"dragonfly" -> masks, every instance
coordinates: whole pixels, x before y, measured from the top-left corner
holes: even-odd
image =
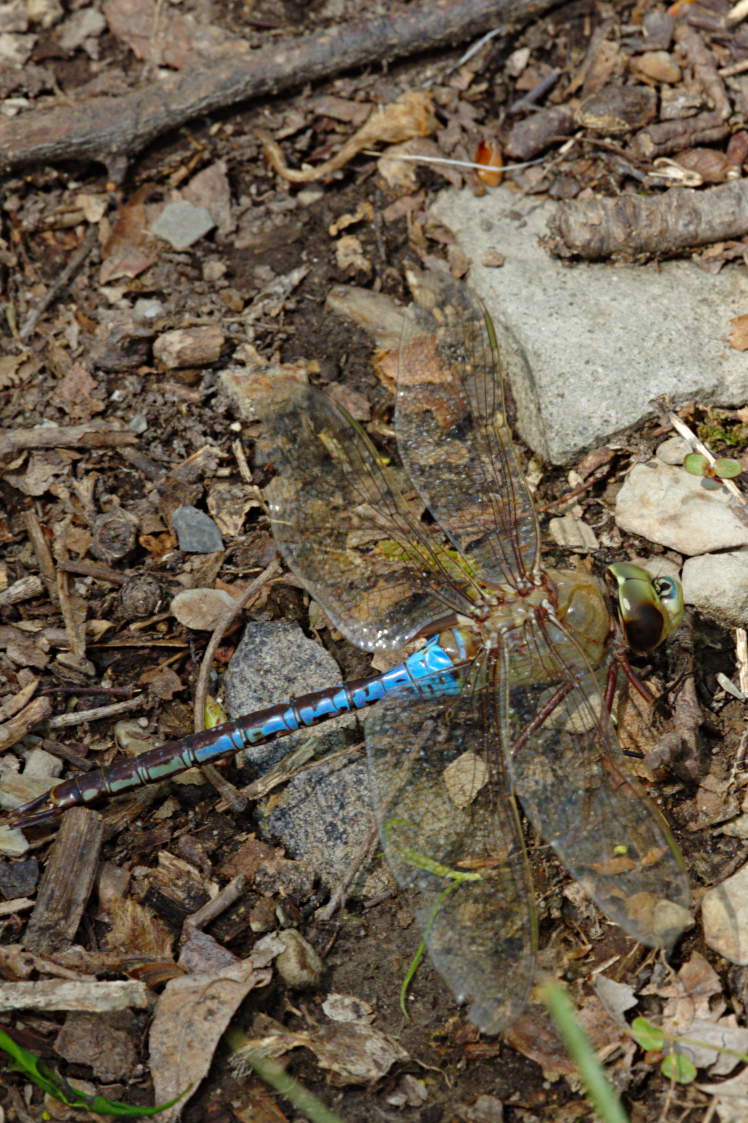
[[[415,911],[430,958],[473,1023],[486,1034],[497,1034],[519,1016],[533,984],[538,937],[534,891],[524,838],[526,819],[608,918],[646,946],[670,948],[690,921],[688,879],[665,820],[630,775],[609,717],[611,698],[624,641],[637,652],[652,651],[676,629],[684,612],[680,584],[623,561],[610,566],[603,579],[583,570],[552,569],[542,563],[538,520],[507,420],[499,334],[487,310],[467,286],[440,274],[412,274],[415,315],[400,350],[393,425],[401,467],[378,451],[361,425],[314,386],[291,393],[268,424],[266,440],[275,474],[266,492],[273,532],[282,555],[340,632],[366,651],[407,652],[387,671],[279,703],[109,767],[70,779],[13,813],[14,826],[41,824],[66,808],[160,779],[346,713],[363,710],[372,799],[387,860]]]

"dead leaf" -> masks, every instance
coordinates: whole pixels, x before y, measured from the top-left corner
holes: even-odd
[[[372,271],[371,263],[366,257],[362,245],[358,237],[354,235],[344,235],[337,242],[335,248],[338,267],[342,270],[355,270],[369,275]]]
[[[748,314],[742,314],[731,319],[730,322],[733,326],[729,334],[728,339],[731,347],[736,350],[741,351],[748,350]]]
[[[427,136],[435,130],[436,122],[430,95],[424,91],[408,91],[394,102],[374,109],[367,121],[343,146],[335,156],[315,168],[291,169],[286,165],[281,148],[266,132],[259,132],[266,157],[275,171],[290,182],[307,183],[329,177],[333,172],[340,169],[365,148],[379,143],[394,144],[405,141],[415,136]]]
[[[150,233],[149,226],[150,217],[147,212],[146,202],[153,189],[152,185],[146,183],[119,210],[111,233],[101,250],[102,262],[99,273],[100,284],[107,284],[118,278],[134,278],[141,274],[159,258],[158,240]]]
[[[336,1084],[371,1084],[384,1076],[395,1063],[407,1061],[410,1056],[394,1039],[372,1026],[361,1022],[338,1022],[309,1031],[286,1031],[279,1027],[277,1031],[248,1041],[232,1060],[232,1066],[241,1075],[247,1071],[247,1055],[256,1052],[276,1058],[295,1048],[304,1047],[314,1053],[320,1066],[330,1070],[333,1075],[332,1082]]]
[[[269,983],[272,972],[265,970],[256,971],[250,962],[244,961],[230,967],[224,967],[214,973],[189,976],[170,980],[157,1002],[149,1039],[150,1059],[156,1102],[166,1102],[191,1087],[187,1097],[159,1115],[160,1123],[171,1123],[179,1117],[189,1097],[194,1093],[211,1066],[215,1049],[237,1008],[251,990]]]

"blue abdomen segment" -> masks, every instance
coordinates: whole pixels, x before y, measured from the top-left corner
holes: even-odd
[[[431,637],[425,645],[403,662],[378,675],[367,679],[340,685],[325,691],[307,695],[255,715],[257,722],[250,724],[253,715],[238,719],[234,733],[226,726],[220,740],[230,737],[235,747],[219,749],[220,755],[283,735],[341,715],[366,708],[388,697],[399,695],[456,695],[460,689],[460,677],[456,668],[467,660],[466,645],[460,632],[455,629],[450,633],[458,658],[453,657],[441,644],[439,636]],[[201,758],[201,763],[214,757],[207,755]]]
[[[466,639],[458,629],[432,637],[417,651],[400,664],[380,674],[309,694],[248,714],[210,730],[165,743],[133,759],[89,772],[58,785],[49,792],[18,809],[15,820],[20,825],[29,826],[42,822],[66,808],[78,803],[88,803],[105,794],[117,794],[142,784],[161,780],[194,766],[211,762],[256,745],[343,714],[366,708],[387,698],[402,695],[420,696],[455,695],[460,693],[463,669],[470,661]]]

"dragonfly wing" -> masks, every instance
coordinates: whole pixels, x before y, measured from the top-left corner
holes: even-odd
[[[416,913],[430,958],[459,1001],[469,1003],[468,1018],[484,1032],[494,1035],[516,1018],[527,1000],[534,973],[535,945],[533,898],[517,814],[503,783],[498,737],[489,745],[486,731],[495,725],[495,704],[492,690],[447,701],[429,700],[407,702],[396,698],[376,709],[365,721],[374,802],[387,859]]]
[[[270,510],[273,533],[291,569],[295,571],[341,631],[360,647],[370,649],[399,647],[433,620],[464,603],[451,588],[426,527],[419,523],[420,503],[406,497],[398,485],[398,470],[386,467],[362,430],[319,391],[307,386],[285,401],[279,414],[268,423],[271,459],[277,473],[265,492]],[[437,592],[418,591],[430,582]]]
[[[645,945],[670,947],[690,923],[688,883],[682,859],[662,816],[627,773],[610,723],[603,715],[603,674],[584,666],[572,639],[555,624],[538,622],[523,629],[526,658],[512,661],[513,686],[504,692],[505,728],[510,731],[505,746],[508,767],[517,796],[535,828],[555,850],[562,863],[608,917]]]
[[[402,461],[431,511],[462,553],[490,581],[519,585],[538,562],[539,548],[537,520],[506,421],[502,365],[495,328],[483,305],[465,286],[439,274],[414,274],[411,284],[418,304],[415,326],[401,347],[395,422]]]

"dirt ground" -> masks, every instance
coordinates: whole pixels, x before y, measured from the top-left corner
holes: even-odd
[[[503,31],[461,62],[478,32],[453,37],[462,43],[308,75],[203,115],[198,75],[244,64],[243,45],[280,52],[286,41],[349,25],[361,12],[353,3],[106,2],[26,5],[19,0],[0,11],[0,47],[15,64],[0,65],[0,90],[13,137],[0,131],[3,177],[0,253],[5,309],[0,358],[2,590],[35,577],[22,596],[1,601],[5,788],[17,781],[23,747],[67,753],[63,776],[191,731],[196,679],[212,625],[206,619],[179,621],[169,607],[176,592],[207,587],[238,596],[276,554],[260,491],[273,475],[262,454],[262,417],[243,414],[221,373],[250,367],[257,401],[272,397],[272,380],[299,372],[330,388],[392,456],[392,390],[364,322],[342,319],[327,302],[334,285],[353,285],[407,302],[406,265],[465,275],[470,265],[427,211],[434,193],[449,183],[491,191],[472,171],[438,165],[377,162],[384,142],[403,144],[414,155],[463,159],[539,161],[513,177],[518,190],[564,199],[615,196],[634,182],[657,197],[650,159],[631,140],[652,125],[651,106],[619,99],[621,84],[688,100],[711,122],[680,141],[684,167],[706,187],[729,182],[748,154],[738,87],[728,85],[731,117],[721,114],[714,74],[748,59],[748,23],[726,30],[727,4],[572,1]],[[30,831],[31,849],[0,862],[5,902],[28,902],[1,913],[5,982],[138,980],[155,996],[180,973],[235,963],[276,928],[297,928],[323,959],[322,973],[304,990],[285,984],[275,968],[231,998],[212,1029],[180,1026],[181,1038],[147,1037],[152,1011],[134,1005],[100,1011],[94,989],[84,1008],[6,1010],[3,1029],[79,1087],[138,1104],[167,1096],[157,1076],[193,1047],[202,1057],[180,1069],[202,1083],[183,1111],[183,1119],[282,1121],[300,1113],[256,1076],[236,1076],[223,1028],[230,1019],[251,1038],[286,1033],[277,1053],[297,1080],[345,1120],[488,1123],[595,1118],[542,1006],[535,1002],[506,1036],[485,1039],[466,1021],[427,960],[417,971],[405,1020],[398,1006],[400,985],[420,939],[403,894],[348,902],[330,918],[319,919],[325,898],[302,854],[285,855],[257,837],[252,807],[230,811],[209,784],[166,786],[101,807],[105,828],[90,827],[92,866],[82,904],[28,937],[29,910],[50,854],[55,827]],[[730,1119],[725,1104],[697,1086],[719,1078],[706,1065],[697,1082],[674,1084],[606,1011],[594,988],[596,975],[613,977],[652,1020],[698,977],[713,1016],[745,1018],[746,974],[709,950],[697,925],[667,961],[605,923],[531,834],[530,855],[538,891],[541,965],[564,979],[632,1121]],[[697,894],[742,866],[745,841],[720,829],[743,809],[733,761],[743,739],[743,705],[716,701],[718,672],[734,675],[733,638],[711,621],[689,618],[677,641],[637,668],[663,699],[655,717],[621,718],[626,737],[647,754],[670,727],[684,681],[694,681],[703,716],[680,733],[679,750],[642,780],[671,823]],[[329,628],[284,566],[263,583],[247,611],[271,619],[293,619],[332,651],[345,677],[367,674],[370,660]],[[174,77],[195,79],[194,106],[177,126],[140,138],[136,119],[110,103],[111,134],[86,125],[85,98],[125,98]],[[371,1005],[370,1022],[394,1045],[391,1063],[367,1040],[370,1068],[352,1078],[341,1043],[324,1053],[314,1033],[326,1020],[321,1003],[339,993]],[[317,167],[334,158],[375,107],[427,88],[432,101],[372,134],[344,165],[308,182],[292,182],[267,159],[267,137],[277,143],[292,168]],[[664,436],[653,421],[622,447],[579,465],[581,514],[611,502],[632,459]],[[626,120],[619,132],[595,133],[582,117],[543,119],[544,141],[513,131],[534,105],[561,113],[614,85]],[[223,547],[206,555],[179,550],[170,515],[184,504],[207,510],[223,532]],[[38,1119],[42,1100],[23,1075],[5,1073],[0,1092],[5,1119]],[[167,203],[191,204],[190,224],[211,216],[208,229],[187,244],[153,235]],[[66,144],[41,159],[19,124],[53,104]],[[247,888],[200,932],[186,935],[185,920],[240,874]],[[543,519],[571,488],[566,472],[546,470],[536,495]],[[639,43],[645,19],[690,30],[653,52]],[[219,678],[241,635],[241,616],[224,633],[210,663]],[[726,238],[708,267],[740,268],[746,245]],[[719,432],[742,454],[742,420],[724,413]],[[682,413],[693,427],[716,416],[696,402]],[[222,771],[238,788],[255,778],[229,761]],[[90,721],[54,722],[82,709],[99,711]],[[56,1118],[75,1114],[46,1099]]]

